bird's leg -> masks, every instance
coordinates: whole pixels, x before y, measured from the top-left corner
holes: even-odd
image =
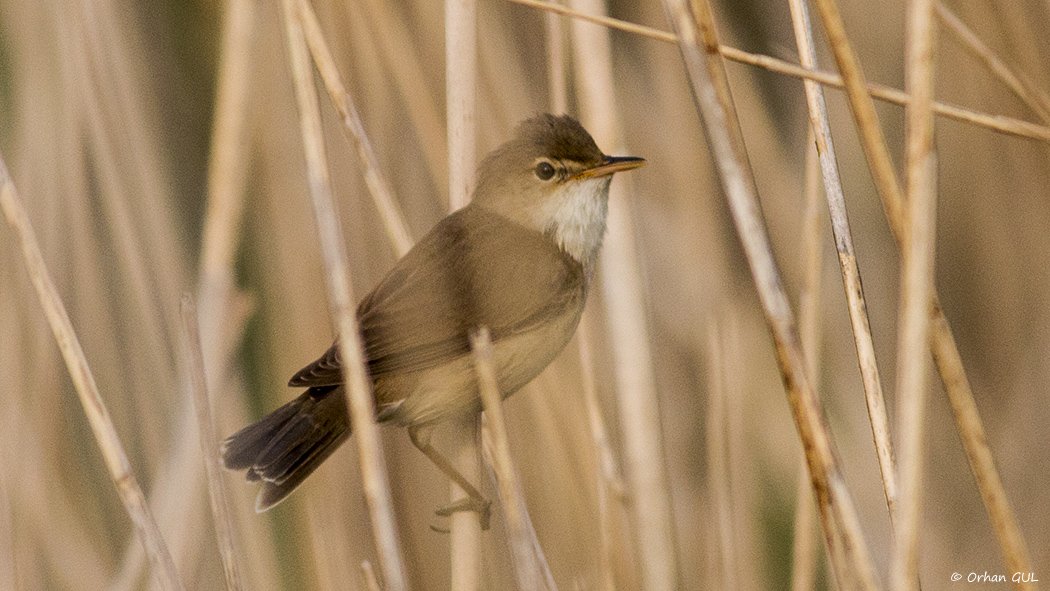
[[[437,509],[436,514],[443,517],[449,516],[453,513],[461,511],[476,511],[479,515],[482,530],[487,530],[489,527],[491,503],[442,455],[430,444],[428,432],[421,436],[423,428],[419,426],[409,426],[408,431],[410,439],[415,447],[430,459],[440,470],[460,487],[469,496],[456,502]]]

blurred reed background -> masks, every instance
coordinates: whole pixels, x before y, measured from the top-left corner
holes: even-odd
[[[2,2],[0,6],[0,146],[118,432],[187,588],[221,589],[224,574],[214,533],[178,315],[181,292],[201,298],[202,337],[220,438],[293,397],[286,378],[326,349],[334,335],[314,221],[280,2],[229,0]],[[518,120],[555,108],[563,84],[569,113],[581,117],[606,152],[644,156],[650,166],[614,182],[629,223],[611,229],[636,249],[643,290],[643,338],[651,357],[672,512],[680,589],[790,589],[800,451],[767,326],[718,182],[676,45],[620,31],[610,32],[615,102],[582,95],[593,49],[573,42],[593,26],[501,0],[482,0],[477,7],[477,153],[481,156],[508,138]],[[1050,151],[1046,143],[938,117],[936,143],[939,154],[936,285],[955,335],[998,468],[1038,578],[1050,579],[1050,402]],[[149,564],[110,479],[27,274],[14,233],[4,227],[0,240],[0,589],[140,589],[154,586]],[[559,589],[640,589],[642,571],[626,471],[616,396],[619,379],[609,302],[617,285],[597,278],[586,315],[592,367],[584,368],[575,342],[539,378],[504,404],[511,452],[520,474],[527,506]],[[336,63],[414,238],[422,236],[448,210],[443,4],[420,0],[312,1]],[[226,473],[236,532],[236,556],[246,589],[368,589],[360,563],[378,564],[354,444],[345,445],[287,502],[263,516],[253,513],[255,488]],[[804,197],[808,119],[801,80],[730,62],[728,72],[776,257],[796,309],[804,278]],[[892,535],[825,204],[820,200],[819,388],[876,573],[887,581]],[[1008,573],[964,453],[942,385],[929,370],[920,555],[924,589],[953,588],[950,573]],[[900,262],[841,91],[828,89],[828,106],[889,416],[893,419]],[[431,530],[434,508],[447,502],[448,481],[395,429],[381,433],[411,589],[449,588],[449,537]],[[327,152],[357,299],[382,277],[397,257],[369,193],[356,148],[317,78]],[[1050,80],[1050,5],[1043,2],[950,3],[962,21],[1033,89],[1034,104],[1045,104]],[[940,25],[936,97],[975,110],[1047,123]],[[898,88],[904,85],[904,2],[842,2],[839,7],[868,79]],[[728,45],[798,63],[787,1],[715,3],[720,37]],[[484,534],[483,577],[488,589],[514,589],[514,572],[502,515],[496,508],[493,529]],[[904,109],[880,102],[878,112],[898,170],[904,170]],[[669,31],[660,2],[609,4],[611,16]],[[592,376],[611,448],[612,471],[595,447],[584,376]],[[834,70],[822,33],[817,33],[819,66]],[[594,128],[605,116],[618,123],[618,137]],[[815,588],[834,586],[820,566]],[[495,499],[496,487],[485,471],[483,491]]]

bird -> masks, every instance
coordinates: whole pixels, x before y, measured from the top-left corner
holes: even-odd
[[[431,430],[447,420],[481,412],[481,403],[470,343],[470,333],[485,326],[490,332],[498,386],[504,399],[531,381],[563,350],[575,331],[583,311],[606,228],[610,184],[614,173],[646,165],[644,158],[605,155],[576,118],[543,114],[521,121],[511,139],[488,154],[480,163],[471,203],[445,217],[413,246],[360,302],[356,314],[374,398],[375,421],[407,428],[411,442],[469,495],[459,504],[438,509],[439,516],[462,510],[478,511],[487,527],[489,502],[429,442]],[[220,447],[225,468],[246,471],[246,481],[263,483],[256,500],[256,512],[266,511],[286,498],[351,435],[338,339],[323,355],[293,375],[287,386],[307,390],[265,417],[228,437]]]

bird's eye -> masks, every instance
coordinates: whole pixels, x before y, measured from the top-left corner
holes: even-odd
[[[550,162],[542,161],[535,166],[535,174],[538,179],[545,181],[551,180],[555,174],[555,168]]]

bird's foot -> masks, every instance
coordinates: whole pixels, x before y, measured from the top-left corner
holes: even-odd
[[[473,511],[478,513],[482,531],[486,531],[490,528],[491,509],[491,502],[483,498],[476,498],[468,496],[450,504],[438,508],[435,512],[439,517],[449,517],[454,513],[466,511]],[[432,526],[432,529],[443,533],[447,533],[446,531]]]

